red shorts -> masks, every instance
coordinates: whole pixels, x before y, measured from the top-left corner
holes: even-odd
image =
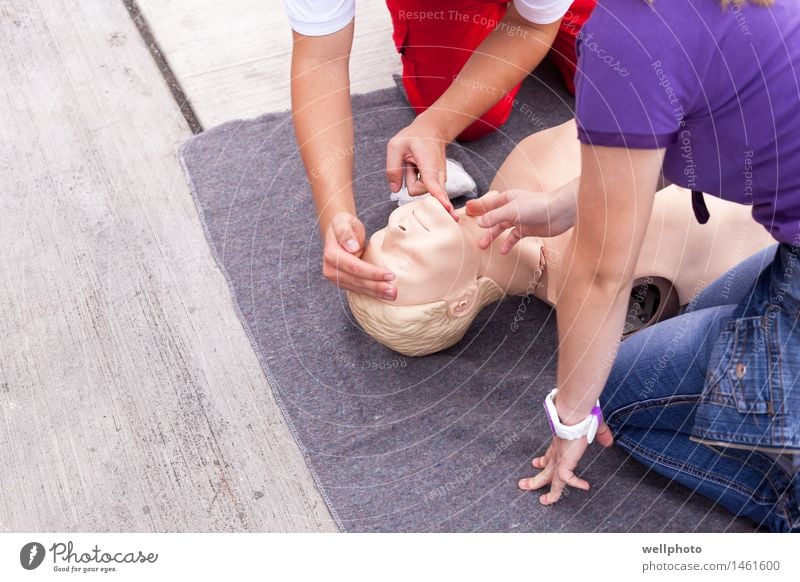
[[[387,0],[394,27],[394,41],[402,57],[404,86],[410,103],[417,113],[424,111],[451,85],[474,50],[504,17],[509,0],[440,0],[434,3],[423,0]],[[569,90],[574,94],[574,78],[576,67],[575,43],[577,34],[590,15],[597,0],[576,0],[563,18],[550,54],[553,61],[563,76]],[[457,137],[461,140],[473,140],[492,132],[507,120],[519,86],[504,94],[495,89],[497,100],[494,106]]]

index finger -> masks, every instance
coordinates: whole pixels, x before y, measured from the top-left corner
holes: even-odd
[[[539,473],[531,477],[521,479],[518,483],[518,487],[523,490],[528,490],[530,491],[538,489],[551,482],[554,476],[554,463],[547,463]]]
[[[466,207],[466,211],[468,215],[477,217],[502,206],[508,202],[508,198],[505,192],[500,192],[495,190],[491,190],[477,199],[468,201]]]
[[[440,202],[454,220],[458,221],[459,219],[446,191],[441,187],[437,181],[426,179],[424,175],[422,175],[422,180],[428,191],[434,198]]]
[[[332,264],[339,270],[356,278],[377,281],[391,281],[394,277],[392,272],[386,269],[378,267],[359,258],[339,247]]]
[[[442,177],[441,172],[437,172],[434,168],[424,168],[418,165],[418,170],[420,175],[420,179],[429,193],[442,204],[454,220],[458,221],[459,217],[457,215],[446,191],[438,179]]]
[[[386,171],[386,175],[390,188],[393,193],[399,191],[402,186],[403,180],[403,176],[405,165],[403,159],[403,149],[393,141],[391,139],[387,145]]]
[[[459,217],[456,213],[454,207],[447,194],[444,190],[435,191],[429,188],[430,194],[440,202],[454,220],[458,222]]]

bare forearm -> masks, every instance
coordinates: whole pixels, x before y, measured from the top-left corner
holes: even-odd
[[[557,410],[563,422],[573,424],[584,419],[603,390],[615,358],[622,333],[634,269],[652,211],[653,198],[663,158],[663,150],[626,150],[619,148],[590,147],[584,144],[581,148],[582,170],[578,194],[577,223],[566,252],[562,283],[557,301],[557,313],[559,336],[559,354]]]
[[[539,64],[549,50],[558,29],[558,23],[547,25],[534,25],[524,20],[511,5],[506,16],[499,26],[481,43],[445,92],[420,118],[443,129],[445,140],[451,141],[502,98]]]
[[[580,180],[580,176],[578,176],[560,187],[551,194],[551,208],[549,212],[550,216],[549,226],[550,230],[548,236],[556,236],[564,233],[575,225],[576,215],[577,197]]]
[[[586,418],[603,389],[614,361],[621,337],[630,288],[628,284],[605,282],[587,277],[594,269],[584,261],[578,260],[571,262],[557,301],[557,319],[559,339],[559,362],[557,380],[559,391],[557,398],[557,408],[562,421],[567,424],[574,424]]]
[[[296,35],[292,61],[292,111],[297,141],[314,198],[322,232],[326,231],[333,216],[342,211],[356,214],[352,188],[354,140],[349,84],[348,64],[349,42],[346,53],[340,46],[340,55],[333,51],[326,54],[324,44],[317,39]]]

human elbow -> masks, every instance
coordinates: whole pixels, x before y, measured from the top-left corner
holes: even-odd
[[[570,270],[563,284],[583,289],[609,297],[615,297],[621,294],[629,292],[633,271],[625,262],[604,260],[577,261]]]

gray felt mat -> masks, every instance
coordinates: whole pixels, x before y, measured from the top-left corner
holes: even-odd
[[[462,343],[442,353],[419,359],[403,358],[374,342],[353,323],[343,294],[325,281],[320,272],[321,250],[311,196],[306,184],[288,112],[220,125],[193,138],[182,148],[182,159],[210,244],[227,279],[242,320],[297,441],[340,528],[349,531],[747,531],[753,527],[689,491],[643,469],[620,450],[591,448],[583,460],[582,473],[593,485],[591,492],[572,491],[553,508],[540,507],[536,495],[517,490],[517,479],[531,474],[531,455],[543,452],[551,438],[542,410],[542,397],[554,384],[557,339],[553,311],[534,299],[528,306],[515,297],[483,311]],[[392,208],[384,175],[386,141],[413,118],[399,90],[391,89],[354,98],[357,203],[369,233],[383,226]],[[526,82],[510,122],[498,133],[475,143],[451,146],[449,155],[461,161],[483,189],[515,143],[533,132],[569,119],[572,103],[552,70],[546,69]],[[514,332],[510,327],[515,315],[524,311],[524,323]]]

